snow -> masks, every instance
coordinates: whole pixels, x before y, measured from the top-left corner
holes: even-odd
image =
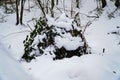
[[[69,19],[65,13],[63,12],[61,16],[55,21],[57,22],[69,22]]]
[[[61,28],[65,28],[67,31],[72,29],[71,24],[64,22],[58,22],[54,25],[60,27]],[[63,24],[64,24],[64,25],[63,26]]]
[[[111,31],[118,29],[115,27],[119,26],[119,21],[117,22],[115,21],[119,20],[119,18],[115,18],[114,20],[114,18],[110,20],[109,20],[104,17],[101,18],[97,21],[96,21],[88,28],[86,32],[87,32],[86,35],[86,37],[90,46],[93,47],[94,51],[100,53],[101,53],[103,48],[107,49],[106,50],[106,53],[109,53],[107,54],[112,53],[119,53],[120,48],[119,45],[117,45],[119,42],[119,38],[116,38],[118,37],[112,35],[108,35],[108,33],[113,32]]]
[[[10,53],[4,46],[0,41],[0,80],[33,80],[23,69],[21,66],[21,64],[12,57]]]
[[[86,80],[119,80],[118,78],[120,77],[119,72],[120,74],[120,67],[119,69],[120,63],[120,62],[116,63],[113,63],[117,61],[117,59],[113,61],[111,58],[114,58],[113,56],[116,56],[114,55],[111,56],[113,57],[108,56],[110,55],[105,55],[105,56],[93,54],[94,55],[85,55],[80,58],[78,57],[73,57],[70,59],[66,59],[68,58],[61,60],[53,61],[51,58],[43,56],[39,58],[37,58],[34,62],[34,59],[31,63],[25,64],[27,63],[23,63],[23,64],[27,70],[28,70],[30,74],[35,76],[37,78],[43,80],[50,80],[48,79],[55,80],[81,80],[79,79]],[[38,67],[41,70],[39,71],[38,72]],[[50,65],[48,66],[45,65]]]
[[[68,31],[72,29],[72,25],[71,27],[73,20],[73,19],[68,18],[66,14],[64,13],[62,13],[59,18],[58,18],[55,20],[49,16],[47,14],[48,24],[51,25],[57,26],[57,27],[66,29]]]
[[[24,26],[18,25],[17,27],[15,24],[15,14],[4,14],[1,8],[0,10],[0,14],[5,15],[5,22],[1,23],[0,24],[0,80],[32,80],[34,76],[36,78],[33,80],[120,80],[120,50],[120,45],[117,44],[120,42],[120,36],[116,36],[112,34],[107,34],[113,31],[120,30],[115,27],[120,26],[120,10],[116,11],[114,14],[114,18],[108,18],[108,14],[112,13],[116,8],[117,7],[113,7],[114,3],[113,1],[107,0],[107,6],[103,9],[103,13],[101,14],[99,19],[97,19],[88,27],[87,28],[85,32],[85,37],[89,46],[90,46],[92,50],[92,54],[84,55],[80,57],[75,56],[71,58],[66,58],[62,60],[59,60],[53,61],[51,55],[42,55],[41,57],[37,57],[34,61],[33,59],[30,63],[23,62],[21,63],[18,61],[23,54],[24,50],[24,48],[23,41],[28,34],[30,33],[30,29],[26,26],[28,23],[33,30],[35,21],[32,21],[32,19],[38,19],[41,14],[40,13],[39,9],[37,7],[31,9],[31,12],[25,11],[24,16]],[[64,46],[67,50],[72,50],[76,49],[79,45],[82,45],[81,40],[80,38],[70,38],[72,37],[68,35],[70,34],[64,34],[64,38],[58,37],[55,40],[56,44],[55,45],[60,48]],[[62,16],[58,19],[54,19],[50,17],[47,15],[49,25],[55,24],[60,28],[64,28],[68,30],[72,29],[71,25],[72,21],[72,19],[70,20],[66,15],[67,12],[63,12]],[[81,2],[80,11],[81,13],[85,13],[88,15],[95,15],[95,13],[90,13],[90,11],[94,11],[97,5],[95,1],[97,0],[82,0]],[[85,25],[87,21],[92,19],[86,19],[85,15],[80,14],[81,20],[81,25]],[[54,50],[53,47],[48,47],[45,53],[47,53],[51,50]],[[70,6],[70,0],[66,0],[67,3],[65,7],[68,8],[69,4]],[[35,42],[38,43],[38,39],[35,39]],[[44,37],[44,35],[42,36],[38,36],[35,38],[40,37]],[[34,5],[31,1],[31,5],[34,6]],[[103,54],[103,49],[105,49],[105,51]],[[61,6],[63,5],[58,5]]]
[[[73,38],[74,39],[70,39],[67,37],[62,38],[59,36],[57,37],[55,37],[55,44],[58,48],[62,48],[63,47],[67,50],[76,50],[79,46],[83,46],[83,44],[81,38],[77,37]]]

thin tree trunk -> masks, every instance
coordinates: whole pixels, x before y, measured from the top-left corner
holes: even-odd
[[[71,0],[71,17],[73,17],[73,0]]]
[[[79,4],[80,0],[76,0],[76,7],[79,8],[80,8]]]
[[[37,0],[38,3],[40,7],[44,17],[46,17],[46,14],[43,6],[41,0]]]
[[[103,8],[107,5],[106,0],[102,0],[102,8]]]
[[[28,0],[28,9],[30,13],[30,1]]]
[[[20,19],[20,23],[22,26],[23,22],[23,16],[24,6],[25,0],[21,0],[21,6]]]
[[[58,5],[58,0],[56,0],[56,5]]]
[[[76,23],[76,24],[79,28],[81,26],[80,15],[79,17],[79,13],[80,12],[76,13],[74,19]]]
[[[48,15],[49,11],[49,0],[47,0],[46,3],[46,12]]]
[[[119,0],[116,0],[115,3],[115,5],[117,8],[120,7],[120,3]]]
[[[54,17],[54,10],[53,12],[54,4],[54,0],[51,0],[51,17]]]
[[[18,4],[18,0],[16,0],[16,25],[20,24],[19,23],[19,13]]]
[[[8,8],[7,5],[7,1],[5,0],[5,12],[7,13]]]

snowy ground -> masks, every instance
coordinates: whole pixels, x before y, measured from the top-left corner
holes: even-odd
[[[21,80],[25,80],[24,79],[23,77],[27,78],[26,73],[24,72],[28,72],[28,74],[34,77],[38,80],[120,80],[120,59],[119,61],[120,55],[120,45],[118,45],[120,38],[120,36],[116,36],[112,34],[107,34],[112,31],[119,30],[115,27],[120,26],[120,19],[119,14],[115,13],[116,18],[108,19],[107,15],[106,17],[107,11],[110,12],[116,8],[110,6],[114,5],[108,1],[109,4],[105,10],[108,10],[102,14],[100,18],[95,21],[87,28],[85,33],[86,39],[88,43],[92,50],[93,54],[87,55],[85,55],[81,57],[73,57],[69,59],[65,59],[61,60],[53,61],[50,56],[44,56],[39,57],[35,60],[34,60],[30,63],[23,62],[22,64],[23,68],[25,71],[21,71],[22,69],[19,70],[19,65],[18,61],[23,53],[23,49],[24,49],[23,45],[23,41],[25,38],[28,33],[29,35],[30,29],[29,27],[18,25],[17,27],[15,24],[15,14],[9,15],[4,19],[8,22],[0,23],[0,80],[8,80],[7,78],[9,78],[9,80],[16,80],[15,78],[17,78]],[[40,13],[38,10],[34,9],[30,12],[26,11],[24,15],[25,17],[24,19],[25,25],[30,24],[31,26],[35,24],[32,23],[26,23],[28,22],[33,18],[39,17]],[[94,9],[95,4],[94,2],[93,6],[91,3],[89,9],[84,7],[85,8],[81,8],[81,12],[85,13],[86,12],[90,12],[87,10],[92,10],[93,7]],[[83,3],[88,4],[90,0],[89,0],[85,3],[84,0],[83,0],[82,4]],[[103,54],[103,49],[105,49],[105,51]],[[2,13],[1,9],[0,13]],[[27,79],[27,80],[31,80],[29,79]],[[5,49],[4,47],[5,44]]]
[[[0,80],[33,80],[32,77],[31,77],[26,73],[28,72],[26,72],[21,68],[23,68],[20,63],[19,63],[10,55],[10,51],[7,50],[1,42],[0,43]]]

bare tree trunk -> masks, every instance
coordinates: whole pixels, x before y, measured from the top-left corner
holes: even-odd
[[[30,1],[28,0],[28,9],[30,13]]]
[[[56,5],[58,5],[58,0],[56,0]]]
[[[18,4],[18,0],[16,0],[16,25],[20,24],[19,23],[19,13]]]
[[[79,5],[80,1],[80,0],[76,0],[76,7],[79,8],[81,7]]]
[[[73,17],[73,0],[71,0],[71,17]]]
[[[115,5],[117,8],[120,7],[120,3],[119,0],[116,0],[115,3]]]
[[[76,13],[74,19],[76,23],[76,24],[79,28],[81,26],[80,15],[79,17],[79,13],[80,12]]]
[[[50,9],[51,13],[51,17],[54,17],[54,10],[53,12],[54,4],[54,0],[51,0],[51,11]]]
[[[10,0],[10,2],[11,6],[13,2],[11,1],[13,0]]]
[[[106,0],[102,0],[102,8],[103,8],[107,5]]]
[[[46,3],[46,12],[48,15],[49,11],[49,0],[47,0]]]
[[[46,17],[46,14],[43,6],[41,0],[37,0],[38,3],[40,7],[44,17]]]
[[[21,0],[21,6],[20,19],[20,23],[22,26],[23,22],[23,13],[25,0]]]
[[[6,0],[5,1],[5,13],[7,13],[8,9]]]

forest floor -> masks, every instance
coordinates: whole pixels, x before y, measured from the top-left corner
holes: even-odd
[[[26,25],[30,25],[31,28],[34,29],[35,22],[36,21],[31,19],[38,19],[39,15],[40,17],[40,13],[39,9],[31,9],[31,12],[25,11],[24,14],[24,25],[20,25],[16,26],[15,24],[16,22],[16,18],[15,13],[11,14],[4,14],[4,10],[0,9],[0,15],[5,16],[3,22],[0,22],[0,65],[7,65],[8,61],[8,66],[17,63],[21,64],[24,71],[37,80],[120,80],[120,54],[120,17],[119,10],[115,13],[114,14],[115,18],[113,18],[109,19],[107,15],[108,15],[108,11],[110,13],[116,9],[111,7],[112,4],[109,3],[108,7],[104,9],[103,13],[101,14],[100,18],[96,19],[89,27],[88,26],[85,32],[85,36],[88,44],[91,48],[92,54],[84,55],[80,57],[78,57],[66,58],[67,59],[53,61],[51,57],[49,56],[42,56],[35,59],[37,60],[33,60],[29,63],[23,62],[19,63],[20,59],[24,52],[24,48],[23,41],[30,32],[30,28]],[[3,59],[2,56],[4,56],[8,56],[3,58],[9,58],[11,56],[15,59],[15,63],[11,63],[12,61],[11,59],[7,61],[6,61],[6,64],[2,64]],[[1,71],[3,71],[7,66],[4,66],[5,68],[0,66],[0,76],[0,80],[9,80],[7,79],[2,79],[1,75],[2,75]],[[3,49],[3,45],[8,51],[7,52]],[[84,12],[85,9],[84,8],[80,11]],[[11,68],[11,73],[12,73],[12,69],[13,71],[15,70]],[[116,31],[119,34],[115,34]],[[16,72],[19,76],[19,71],[18,73]],[[14,73],[12,74],[14,75],[16,74]],[[3,76],[4,78],[7,76]],[[16,79],[12,79],[10,80],[14,80]],[[89,10],[88,8],[86,11]],[[3,55],[2,54],[6,53]]]

